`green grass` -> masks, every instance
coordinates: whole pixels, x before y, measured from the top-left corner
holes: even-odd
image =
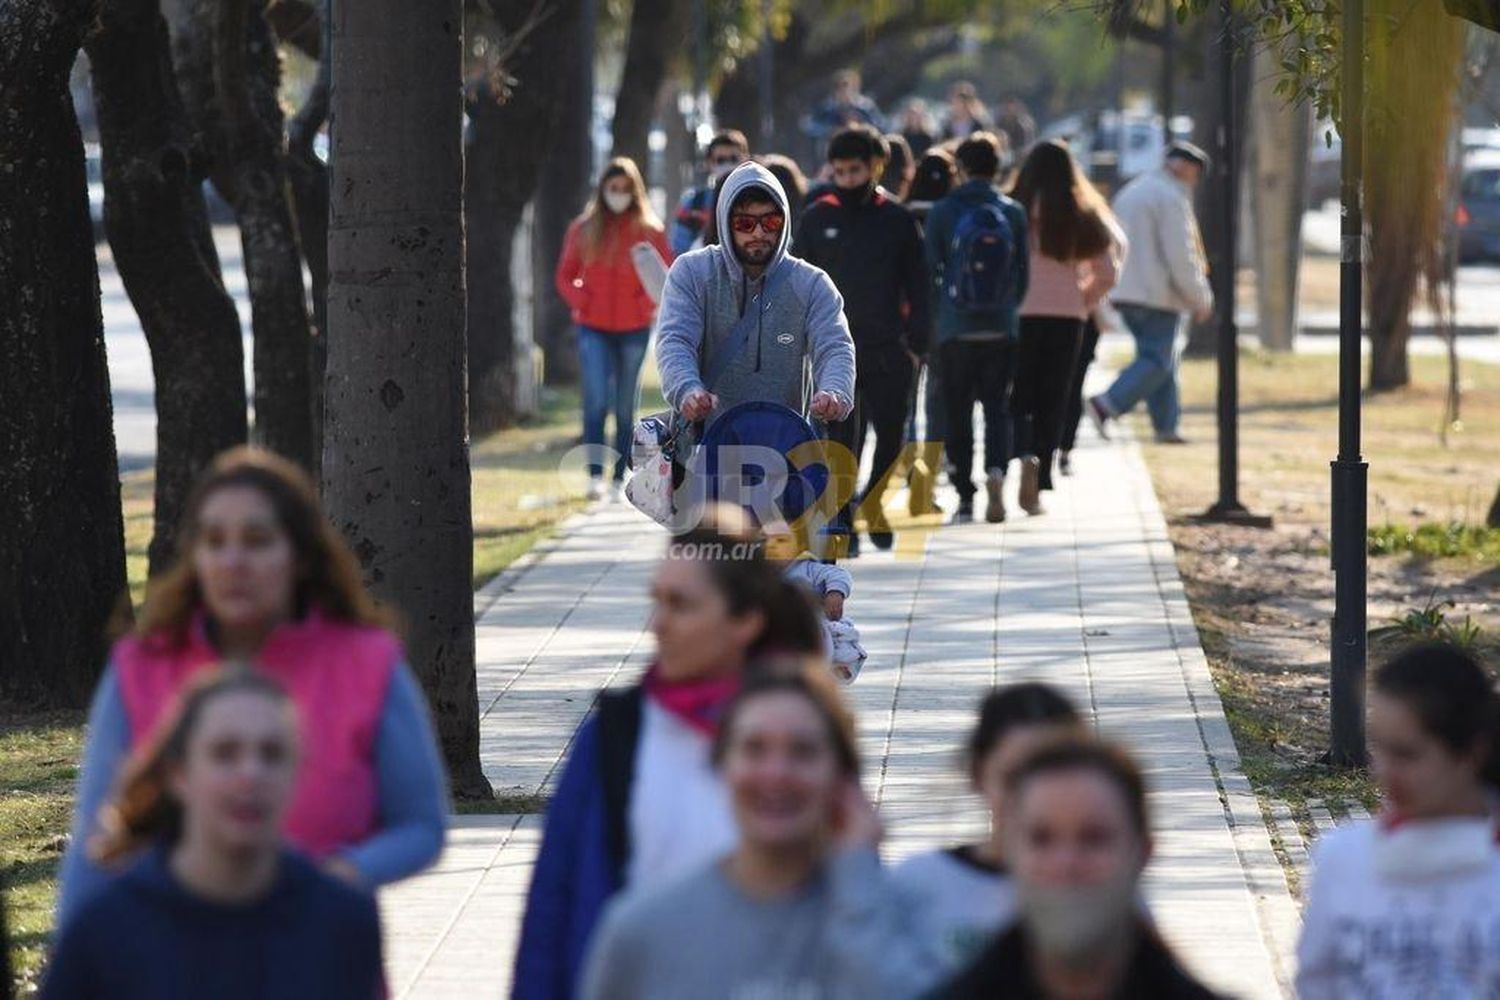
[[[62,836],[70,819],[77,759],[82,749],[80,713],[50,713],[16,716],[0,720],[0,885],[3,889],[17,983],[23,992],[31,988],[41,963],[51,926],[56,887],[56,868],[61,858]]]
[[[17,982],[23,995],[32,990],[51,928],[62,842],[71,815],[76,764],[82,745],[81,713],[21,714],[0,710],[0,865]],[[563,460],[581,437],[580,403],[577,389],[545,390],[540,414],[526,423],[471,444],[472,496],[475,535],[473,581],[476,590],[549,535],[563,518],[585,507],[586,471]],[[148,470],[121,478],[128,580],[133,604],[139,608],[144,596],[147,573],[147,551],[152,532],[153,476]],[[500,795],[491,801],[457,804],[459,813],[537,814],[545,809],[545,798],[535,795]],[[648,365],[640,412],[648,413],[665,407]]]
[[[1500,562],[1500,529],[1477,524],[1427,522],[1417,525],[1388,523],[1368,529],[1368,551],[1371,556],[1408,555],[1426,558],[1462,558],[1488,562]]]

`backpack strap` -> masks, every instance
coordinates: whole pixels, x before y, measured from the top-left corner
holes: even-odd
[[[629,805],[643,712],[642,690],[638,685],[622,690],[600,692],[598,704],[599,748],[599,769],[602,779],[605,805],[606,847],[615,870],[623,881],[631,850],[629,831]]]
[[[763,280],[761,290],[750,302],[730,332],[729,341],[714,358],[704,374],[704,386],[711,392],[728,366],[744,349],[753,333],[760,326],[760,317],[774,290],[792,267],[784,258]]]

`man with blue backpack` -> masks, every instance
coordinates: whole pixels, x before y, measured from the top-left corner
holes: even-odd
[[[933,279],[937,337],[944,380],[950,480],[961,498],[954,521],[965,522],[973,519],[973,407],[980,402],[984,413],[984,462],[988,505],[985,520],[996,524],[1005,520],[1003,484],[1013,445],[1010,398],[1015,368],[1019,306],[1025,294],[1029,277],[1027,219],[1023,208],[994,187],[1001,165],[1001,142],[988,132],[976,132],[955,151],[962,184],[933,206],[926,226],[926,257]]]

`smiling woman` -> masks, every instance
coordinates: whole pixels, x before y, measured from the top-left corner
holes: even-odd
[[[155,736],[132,756],[96,852],[103,859],[135,859],[128,871],[100,892],[63,931],[41,992],[44,998],[142,1000],[170,996],[199,995],[238,1000],[271,995],[296,1000],[370,1000],[382,993],[379,922],[373,899],[281,846],[281,825],[292,800],[298,754],[296,716],[286,693],[265,675],[243,668],[202,673],[189,685]]]
[[[728,707],[714,745],[714,763],[729,792],[739,841],[732,851],[666,887],[626,897],[609,912],[591,956],[583,992],[586,1000],[651,1000],[711,996],[791,996],[905,998],[923,995],[941,974],[941,966],[906,920],[907,911],[885,875],[876,854],[881,825],[858,783],[859,763],[854,722],[842,703],[825,664],[792,659],[761,665]]]

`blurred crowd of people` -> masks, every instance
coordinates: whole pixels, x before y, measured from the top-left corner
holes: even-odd
[[[886,866],[879,855],[884,823],[864,790],[856,721],[834,681],[829,623],[844,621],[860,533],[889,548],[884,496],[893,479],[908,481],[912,514],[935,514],[943,455],[959,521],[972,520],[981,485],[986,522],[1005,521],[1012,469],[1018,507],[1040,517],[1054,473],[1069,474],[1078,422],[1087,414],[1105,437],[1113,420],[1144,400],[1159,440],[1177,441],[1176,341],[1184,316],[1213,309],[1189,195],[1208,158],[1185,143],[1107,202],[1062,142],[1039,139],[1026,109],[1011,102],[993,119],[969,84],[953,87],[941,128],[917,101],[889,127],[851,72],[808,121],[827,139],[825,164],[810,181],[789,156],[760,155],[733,129],[716,134],[703,154],[706,179],[662,222],[632,161],[612,160],[567,236],[555,283],[578,323],[585,442],[602,448],[612,413],[616,456],[589,469],[596,498],[624,482],[643,362],[654,332],[664,397],[684,420],[700,424],[740,404],[773,404],[811,417],[855,457],[873,437],[871,473],[834,520],[848,543],[833,553],[781,545],[788,529],[731,505],[709,507],[671,541],[651,580],[653,663],[634,684],[606,691],[574,737],[547,812],[515,960],[513,996],[538,1000],[700,998],[1212,997],[1162,936],[1141,885],[1154,845],[1151,790],[1130,750],[1099,736],[1088,712],[1048,685],[1020,682],[986,693],[952,749],[989,814],[989,835]],[[424,695],[404,657],[397,622],[366,595],[354,555],[329,524],[306,474],[266,452],[246,447],[220,456],[188,501],[174,566],[154,581],[136,629],[116,644],[91,708],[72,833],[62,871],[57,938],[42,990],[45,998],[370,998],[386,995],[375,889],[427,868],[443,849],[448,811],[445,776]],[[1500,986],[1500,876],[1495,797],[1500,790],[1500,703],[1483,664],[1453,646],[1415,646],[1379,667],[1370,692],[1371,760],[1385,804],[1379,822],[1345,828],[1319,843],[1302,936],[1296,985],[1302,997],[1492,997]],[[1138,355],[1105,392],[1083,398],[1082,382],[1101,326],[1120,318]]]

